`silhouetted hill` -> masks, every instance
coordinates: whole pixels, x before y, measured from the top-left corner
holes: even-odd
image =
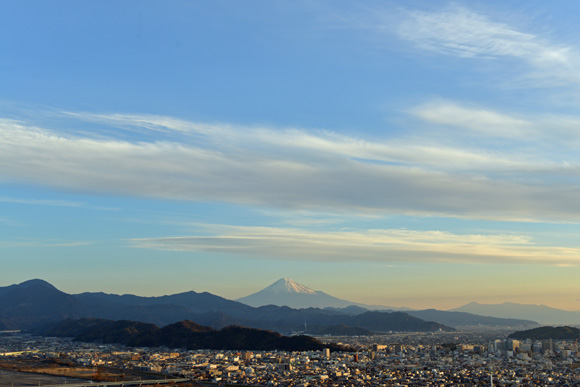
[[[158,329],[154,324],[150,324],[139,322],[125,320],[115,321],[106,321],[96,324],[92,327],[83,331],[74,338],[79,341],[92,342],[98,341],[105,343],[123,343],[130,342],[143,335]]]
[[[78,341],[110,343],[116,343],[131,346],[139,346],[154,347],[163,346],[171,348],[202,349],[231,350],[277,350],[295,351],[318,350],[328,347],[335,351],[345,350],[345,348],[335,345],[326,345],[309,336],[297,336],[289,337],[269,331],[233,326],[218,330],[198,325],[190,321],[183,321],[160,328],[154,325],[130,321],[114,321],[98,319],[81,319],[76,321],[70,320],[41,329],[35,330],[36,334],[64,337],[72,337]]]
[[[576,311],[568,311],[549,307],[545,305],[525,304],[520,304],[508,302],[500,304],[482,304],[473,302],[452,310],[455,311],[466,312],[484,316],[488,316],[502,318],[511,318],[531,320],[543,324],[580,324],[580,312]]]
[[[413,331],[454,331],[454,329],[432,321],[425,321],[419,318],[410,315],[405,312],[393,312],[389,313],[381,312],[367,312],[362,314],[354,316],[349,316],[347,324],[351,326],[355,326],[370,330],[379,332],[392,331],[408,332]]]
[[[68,318],[78,318],[86,315],[88,311],[86,307],[73,296],[60,291],[46,281],[35,279],[18,284],[0,288],[0,321],[2,321],[2,329],[26,329],[40,326],[47,323],[59,321]]]
[[[192,316],[192,319],[201,324],[209,326],[215,329],[220,329],[224,328],[228,326],[237,325],[242,325],[250,326],[251,323],[244,324],[244,320],[234,318],[226,313],[221,311],[219,312],[209,312]]]
[[[205,292],[201,294],[191,291],[172,295],[153,297],[143,297],[132,295],[118,295],[102,293],[83,293],[74,296],[89,307],[95,317],[111,319],[128,319],[148,322],[160,325],[165,325],[185,319],[190,319],[193,315],[216,312],[224,312],[228,314],[242,314],[251,315],[252,307]]]
[[[351,306],[340,308],[331,307],[327,307],[323,308],[324,310],[353,315],[361,314],[366,312],[370,310],[356,305],[351,305]],[[387,311],[393,311],[391,310],[384,310]]]
[[[522,331],[514,332],[507,337],[517,339],[547,340],[551,339],[558,340],[575,340],[580,338],[580,329],[572,327],[566,326],[559,327],[546,326],[538,328]]]
[[[184,307],[191,313],[201,313],[226,310],[235,311],[247,311],[252,309],[251,307],[241,303],[225,299],[207,292],[197,293],[192,291],[172,295],[168,295],[156,297],[143,297],[132,295],[118,295],[103,293],[83,293],[75,295],[79,300],[92,307],[114,304],[121,305],[143,306],[147,307],[157,305],[172,305]]]
[[[426,309],[428,310],[412,311],[405,312],[411,315],[427,321],[433,321],[445,325],[457,328],[458,327],[475,327],[479,326],[496,327],[519,327],[538,326],[539,324],[533,321],[527,320],[517,319],[499,318],[475,315],[470,313],[462,312],[443,311],[432,309]]]
[[[343,325],[360,328],[370,331],[386,332],[391,331],[402,331],[406,332],[419,331],[451,331],[455,329],[433,322],[424,321],[405,312],[394,312],[370,311],[356,315],[346,314],[331,310],[324,310],[316,308],[300,309],[294,309],[287,307],[279,307],[271,305],[253,309],[253,314],[237,316],[237,324],[263,329],[280,331],[289,333],[293,331],[305,331],[305,322],[310,326],[324,326]],[[194,320],[203,323],[207,323],[206,316],[200,316]],[[306,333],[310,333],[306,327]]]
[[[187,292],[174,295],[158,297],[142,297],[130,295],[119,296],[102,293],[85,293],[74,296],[63,293],[44,281],[34,280],[0,289],[0,321],[3,329],[27,329],[69,318],[98,318],[119,321],[119,320],[138,321],[163,326],[185,320],[190,320],[219,329],[232,325],[237,325],[286,333],[294,331],[304,331],[305,323],[320,327],[341,325],[372,331],[422,331],[449,330],[449,328],[432,322],[426,322],[401,312],[368,312],[356,314],[361,309],[356,307],[343,310],[310,308],[300,309],[270,305],[255,308],[208,293]]]
[[[375,333],[366,329],[358,327],[353,327],[343,324],[338,325],[322,326],[318,325],[312,326],[308,326],[307,333],[311,335],[324,336],[322,335],[341,336],[370,336],[375,334]]]
[[[28,330],[30,333],[54,337],[76,337],[89,330],[103,325],[107,323],[112,323],[111,320],[91,318],[85,318],[81,319],[67,319],[57,323],[47,324],[41,327]]]

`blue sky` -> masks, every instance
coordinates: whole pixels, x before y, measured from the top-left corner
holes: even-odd
[[[159,295],[191,290],[208,291],[231,299],[244,296],[287,276],[312,288],[355,301],[396,306],[450,308],[472,301],[539,303],[579,311],[578,287],[580,196],[579,162],[580,134],[580,51],[576,3],[546,2],[232,1],[98,1],[5,1],[0,4],[0,176],[0,287],[39,277],[70,293],[86,291]]]

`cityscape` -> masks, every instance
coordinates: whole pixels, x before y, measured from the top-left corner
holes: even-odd
[[[580,386],[580,329],[572,326],[547,326],[529,320],[483,316],[465,312],[428,310],[416,311],[373,310],[338,299],[284,277],[256,294],[242,298],[252,306],[205,293],[190,292],[156,298],[98,293],[66,294],[45,281],[35,280],[0,288],[0,387],[25,386],[157,386],[166,384],[184,386],[388,386]],[[186,315],[176,313],[172,308],[188,306]],[[80,304],[84,300],[99,301],[85,309]],[[414,316],[431,317],[438,321],[426,321]],[[159,320],[159,309],[169,320]],[[162,321],[163,327],[154,326],[151,321]],[[257,316],[256,320],[242,318],[248,314]],[[127,313],[139,304],[139,312]],[[107,307],[107,299],[115,299],[114,303]],[[208,326],[199,325],[194,321],[204,321]],[[263,325],[278,331],[262,330]],[[294,303],[304,308],[288,307]],[[185,316],[189,320],[175,321]]]
[[[51,373],[58,376],[49,384],[67,384],[62,375],[68,375],[68,384],[89,384],[76,379],[63,371],[62,360],[72,361],[80,368],[88,370],[88,376],[95,376],[95,384],[139,382],[157,377],[173,380],[185,379],[194,385],[309,386],[491,386],[576,386],[580,381],[578,342],[554,341],[521,341],[502,338],[506,332],[463,332],[459,333],[402,334],[382,335],[367,340],[356,337],[335,337],[333,341],[346,342],[357,350],[353,353],[336,353],[328,350],[303,352],[265,351],[216,351],[204,350],[192,351],[145,348],[129,348],[113,345],[98,345],[74,342],[63,339],[4,335],[0,337],[0,347],[10,348],[11,352],[0,353],[0,364],[4,367],[16,359],[30,361],[60,360],[60,365],[53,368]],[[0,372],[0,386],[9,386],[10,374],[5,369]],[[98,381],[97,374],[107,374],[107,370],[116,370],[107,381]],[[48,373],[51,368],[44,368],[43,372]]]

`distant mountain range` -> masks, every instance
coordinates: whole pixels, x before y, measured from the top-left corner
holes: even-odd
[[[435,321],[444,325],[460,329],[464,328],[471,329],[479,327],[510,328],[517,328],[535,326],[539,325],[536,322],[524,319],[508,318],[501,318],[485,316],[470,313],[454,311],[443,311],[432,309],[426,309],[428,310],[410,311],[405,312],[412,316],[428,321]]]
[[[351,314],[359,314],[371,310],[403,310],[410,315],[428,321],[432,321],[452,327],[475,327],[479,326],[498,327],[520,327],[538,325],[533,321],[526,319],[512,318],[507,315],[502,318],[498,318],[457,311],[442,311],[433,309],[423,310],[412,310],[408,308],[397,308],[382,306],[361,304],[337,298],[321,291],[316,291],[294,281],[288,278],[282,278],[269,286],[251,295],[236,300],[251,306],[257,307],[268,305],[288,306],[294,308],[323,308]]]
[[[114,321],[102,319],[85,319],[73,320],[69,319],[37,330],[34,333],[46,336],[61,337],[73,337],[75,341],[121,344],[134,347],[154,347],[183,348],[191,350],[202,349],[231,350],[274,350],[297,351],[320,350],[324,348],[329,348],[334,351],[343,351],[348,349],[334,344],[324,344],[310,336],[297,336],[287,337],[274,332],[249,328],[233,326],[218,330],[188,321],[182,321],[160,328],[152,324],[133,321]]]
[[[43,280],[31,280],[20,284],[0,288],[0,329],[30,329],[67,319],[92,318],[115,320],[130,320],[153,324],[161,327],[185,320],[191,320],[198,324],[218,329],[234,325],[275,331],[286,334],[302,332],[320,335],[327,334],[370,334],[374,332],[405,331],[449,331],[456,327],[470,326],[481,327],[497,326],[508,327],[530,327],[537,326],[536,322],[519,320],[483,317],[467,313],[449,312],[432,310],[403,312],[397,311],[370,311],[362,307],[352,305],[345,308],[310,308],[296,309],[285,306],[270,305],[254,307],[207,293],[188,292],[158,297],[143,297],[132,295],[118,295],[102,293],[85,293],[74,295],[64,293]]]
[[[288,278],[282,278],[265,288],[251,295],[237,299],[236,301],[255,307],[268,305],[287,306],[293,308],[345,308],[351,306],[357,306],[362,307],[368,310],[405,310],[408,308],[400,308],[376,305],[367,305],[337,298],[321,291],[316,291],[294,281]]]
[[[452,310],[454,311],[465,312],[485,316],[501,318],[514,318],[531,320],[536,321],[542,324],[580,324],[580,311],[568,311],[554,308],[543,305],[521,304],[507,302],[500,304],[482,304],[474,302]]]
[[[283,333],[304,332],[306,325],[318,332],[336,329],[337,325],[373,331],[427,331],[452,330],[452,328],[433,322],[428,322],[403,313],[371,312],[364,310],[362,314],[314,308],[296,309],[271,305],[256,308],[208,293],[187,292],[178,294],[158,297],[142,297],[131,295],[117,295],[101,293],[84,293],[76,295],[70,295],[60,291],[50,284],[41,280],[30,280],[21,284],[0,288],[0,329],[29,329],[71,318],[99,318],[113,320],[131,320],[163,326],[187,319],[217,329],[233,325],[277,331]]]

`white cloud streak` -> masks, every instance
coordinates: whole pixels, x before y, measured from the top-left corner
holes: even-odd
[[[8,197],[4,197],[0,196],[0,202],[7,203],[21,204],[32,205],[42,205],[64,207],[79,207],[83,206],[83,203],[76,202],[70,201],[57,200],[35,199],[27,199]]]
[[[133,239],[128,241],[135,247],[163,250],[205,252],[228,254],[242,254],[262,259],[335,261],[402,262],[493,263],[524,264],[574,265],[580,264],[580,249],[535,245],[528,236],[520,235],[462,235],[437,231],[414,231],[403,229],[323,232],[304,231],[299,229],[259,227],[207,225],[207,231],[212,235]]]
[[[529,114],[525,117],[502,113],[481,107],[468,105],[445,100],[435,100],[408,110],[410,114],[429,124],[435,124],[438,128],[447,127],[448,131],[439,131],[437,136],[465,140],[475,139],[480,143],[479,149],[485,148],[485,142],[491,142],[496,149],[498,144],[505,144],[508,140],[510,148],[516,153],[518,149],[522,149],[529,153],[532,146],[534,152],[527,157],[523,156],[524,152],[520,152],[517,157],[513,152],[510,160],[506,154],[502,155],[501,164],[512,167],[538,165],[548,166],[553,165],[554,155],[559,154],[563,157],[563,151],[570,148],[575,155],[580,142],[580,121],[578,117],[551,114]],[[492,163],[485,161],[485,168],[492,168]],[[574,155],[570,160],[574,163],[579,159]],[[471,168],[478,167],[472,163]]]
[[[18,248],[57,247],[76,247],[90,245],[95,242],[83,241],[55,241],[33,240],[17,240],[15,241],[0,241],[0,248]]]
[[[575,50],[570,46],[552,43],[547,39],[531,33],[524,32],[508,24],[494,21],[483,15],[475,13],[465,8],[456,6],[447,8],[439,12],[409,11],[405,13],[403,19],[396,28],[396,33],[400,38],[414,42],[419,48],[441,54],[467,58],[502,59],[516,59],[529,66],[531,70],[525,75],[531,85],[544,86],[551,84],[565,85],[571,82],[576,84],[580,82],[579,57]]]
[[[0,225],[2,225],[14,227],[20,227],[24,225],[22,223],[18,223],[12,220],[5,218],[0,217]]]
[[[8,197],[4,197],[0,196],[0,203],[8,203],[28,205],[53,206],[60,207],[85,208],[94,210],[107,211],[118,211],[118,208],[109,207],[93,206],[82,202],[68,201],[63,200],[41,199],[35,199]]]
[[[532,122],[519,118],[512,117],[508,115],[498,113],[490,110],[473,107],[465,107],[449,101],[437,101],[423,105],[411,110],[411,112],[425,121],[436,124],[446,125],[457,128],[464,132],[461,134],[471,133],[485,137],[500,138],[510,138],[523,139],[542,134],[540,133]]]
[[[393,213],[510,220],[536,220],[540,219],[576,221],[580,218],[580,204],[577,199],[580,187],[577,183],[556,184],[552,181],[543,183],[547,169],[565,176],[579,175],[579,169],[572,163],[564,164],[540,159],[537,154],[520,155],[442,145],[428,141],[424,144],[405,140],[374,142],[343,136],[329,132],[309,132],[297,129],[279,130],[260,127],[235,127],[228,125],[187,124],[187,132],[198,133],[189,140],[178,142],[131,142],[114,139],[98,139],[67,135],[11,121],[0,121],[0,180],[33,183],[61,189],[103,194],[197,201],[218,201],[272,208],[331,211],[341,213]],[[158,125],[156,117],[147,116],[132,121],[135,116],[128,116],[127,125]],[[509,175],[509,179],[493,177],[499,172]],[[171,119],[164,119],[162,124],[167,126]],[[479,114],[486,119],[491,115]]]

